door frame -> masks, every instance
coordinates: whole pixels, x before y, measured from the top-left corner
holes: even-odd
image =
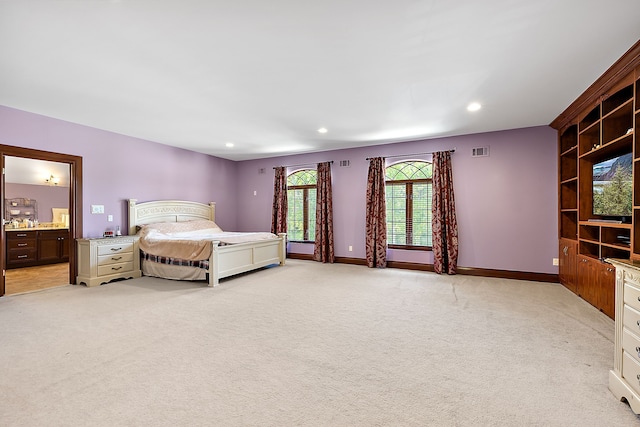
[[[83,234],[82,225],[82,157],[78,156],[33,149],[4,145],[0,144],[0,166],[3,170],[0,179],[0,200],[2,208],[1,216],[4,217],[5,183],[5,156],[19,157],[70,164],[69,211],[69,232],[70,236],[69,255],[69,284],[75,284],[77,275],[77,248],[75,243],[77,238],[81,238]],[[0,276],[0,296],[5,295],[6,259],[6,235],[4,225],[0,234],[0,268],[2,272]]]

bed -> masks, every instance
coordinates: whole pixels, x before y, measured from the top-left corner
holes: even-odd
[[[158,262],[172,256],[162,256],[161,249],[150,251],[158,253],[148,254],[141,249],[146,246],[143,241],[145,231],[151,228],[171,227],[171,223],[190,223],[188,224],[174,224],[178,227],[189,227],[191,223],[208,222],[215,224],[215,203],[204,204],[196,202],[171,200],[137,203],[137,199],[129,199],[129,218],[128,229],[129,235],[140,235],[141,258],[142,274],[179,280],[207,280],[209,286],[217,286],[220,279],[254,270],[274,264],[284,265],[286,257],[286,233],[281,233],[276,236],[270,233],[219,233],[210,229],[202,239],[210,246],[202,249],[202,253],[208,254],[206,259],[198,260],[198,262],[177,262],[172,265]],[[270,237],[261,236],[261,240],[253,240],[252,234],[270,235]],[[226,235],[233,235],[235,239],[228,240]]]

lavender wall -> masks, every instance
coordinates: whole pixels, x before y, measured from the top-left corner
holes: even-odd
[[[38,215],[37,219],[41,222],[52,222],[53,219],[52,208],[68,208],[69,202],[69,193],[70,189],[67,187],[57,187],[45,185],[36,185],[9,183],[5,183],[5,198],[27,198],[36,200],[38,209]]]
[[[549,126],[531,128],[351,149],[240,162],[238,169],[238,226],[241,231],[262,230],[269,229],[273,189],[273,167],[333,160],[332,169],[336,257],[365,258],[365,200],[368,163],[366,157],[388,156],[455,149],[452,159],[460,244],[459,266],[468,267],[557,274],[557,267],[552,265],[552,259],[557,257],[557,162],[556,133]],[[388,260],[424,263],[432,263],[432,252],[389,250]],[[312,254],[312,244],[290,244],[289,251],[295,253]],[[490,157],[471,158],[472,148],[490,146]],[[350,160],[350,167],[339,167],[339,160]],[[266,174],[259,174],[260,169],[264,169]],[[290,172],[300,168],[288,168]]]
[[[217,221],[223,229],[245,231],[264,231],[270,228],[274,166],[333,160],[334,220],[336,256],[364,259],[364,220],[367,166],[366,157],[387,156],[454,149],[453,164],[460,239],[459,266],[557,274],[557,267],[552,266],[552,258],[557,257],[557,162],[555,131],[546,126],[524,129],[341,150],[240,162],[234,162],[0,106],[0,144],[39,149],[83,157],[83,228],[85,237],[99,237],[107,227],[126,226],[126,199],[136,197],[139,201],[173,199],[217,202]],[[423,263],[432,263],[431,252],[389,250],[389,260]],[[490,157],[471,158],[471,148],[490,146]],[[312,245],[290,244],[290,253],[312,253]],[[105,214],[91,215],[91,204],[105,205]],[[339,160],[350,160],[350,167],[338,167]],[[114,216],[114,222],[106,221],[109,214]]]
[[[83,237],[96,237],[101,235],[105,229],[120,225],[125,231],[127,218],[126,200],[133,197],[141,201],[164,199],[192,200],[206,203],[213,200],[217,203],[217,221],[222,228],[236,229],[236,163],[231,161],[71,123],[0,106],[0,144],[37,149],[83,157]],[[91,214],[91,204],[104,204],[106,214]],[[106,221],[109,214],[113,215],[114,222]]]

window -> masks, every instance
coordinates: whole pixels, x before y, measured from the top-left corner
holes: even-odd
[[[432,164],[424,161],[405,161],[386,167],[385,176],[386,183],[385,187],[387,226],[387,238],[388,246],[392,248],[413,249],[426,249],[431,247],[432,241],[431,219],[432,215]]]
[[[315,241],[315,223],[317,174],[316,170],[301,170],[289,175],[287,179],[288,212],[287,215],[287,236],[290,241]]]

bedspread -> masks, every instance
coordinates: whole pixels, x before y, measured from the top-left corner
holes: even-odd
[[[194,261],[208,259],[211,255],[212,241],[218,241],[224,244],[235,244],[263,240],[278,239],[277,235],[266,232],[241,233],[237,232],[223,232],[213,221],[201,220],[183,222],[150,224],[143,226],[139,233],[139,248],[148,254]]]

